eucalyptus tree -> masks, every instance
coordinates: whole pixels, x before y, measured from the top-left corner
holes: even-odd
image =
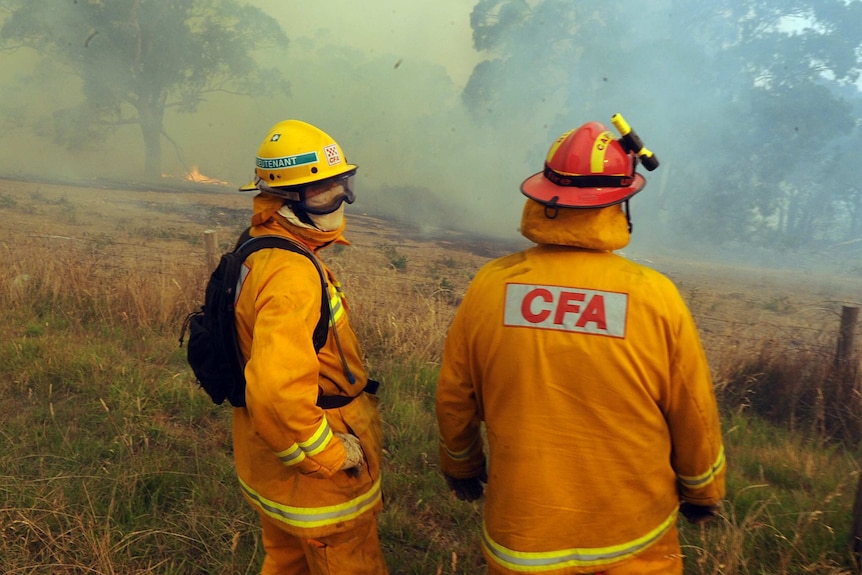
[[[287,83],[277,70],[260,66],[255,56],[263,49],[272,49],[271,58],[287,45],[287,37],[276,21],[259,9],[233,0],[1,0],[0,7],[6,11],[0,30],[0,41],[7,50],[35,49],[42,57],[39,66],[44,68],[71,74],[79,78],[82,96],[80,104],[54,112],[54,138],[67,147],[74,148],[99,140],[126,125],[138,126],[143,140],[145,176],[154,177],[161,173],[161,148],[165,130],[165,113],[170,107],[184,113],[193,113],[209,94],[218,92],[249,96],[271,89],[284,89]],[[65,89],[69,82],[57,81],[41,88],[45,90]]]
[[[671,172],[670,185],[653,204],[653,216],[666,218],[669,226],[685,226],[707,239],[737,238],[765,243],[809,243],[824,237],[841,219],[834,205],[837,175],[826,168],[831,157],[850,139],[860,118],[846,100],[862,69],[862,0],[658,0],[648,3],[625,0],[611,3],[582,0],[478,0],[471,15],[474,46],[485,57],[475,68],[462,97],[477,119],[485,123],[544,122],[552,138],[577,119],[604,119],[615,111],[636,117],[638,131],[650,137],[652,150],[666,153],[663,170]],[[841,205],[858,205],[847,190],[842,188]],[[669,205],[686,208],[669,217],[661,209]]]
[[[759,223],[759,231],[763,242],[792,247],[815,244],[841,234],[842,207],[859,203],[848,195],[846,175],[835,169],[835,158],[844,154],[842,149],[859,137],[855,133],[861,118],[852,106],[859,93],[856,84],[862,71],[862,2],[838,0],[750,0],[746,2],[724,1],[724,16],[736,26],[737,38],[725,48],[726,57],[734,59],[749,82],[747,101],[749,114],[744,128],[740,133],[737,167]]]

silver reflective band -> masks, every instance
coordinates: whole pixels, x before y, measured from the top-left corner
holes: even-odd
[[[271,518],[296,527],[305,528],[311,528],[328,525],[332,525],[355,518],[372,509],[381,500],[381,486],[379,477],[371,486],[368,491],[340,504],[320,507],[296,507],[286,505],[267,499],[255,491],[240,477],[239,481],[242,489],[247,497]]]
[[[493,560],[513,571],[536,573],[560,569],[571,566],[599,568],[634,555],[653,544],[666,534],[677,519],[677,508],[670,515],[654,529],[638,539],[609,547],[597,548],[575,548],[544,552],[525,552],[509,549],[491,539],[484,522],[481,536],[483,545]]]

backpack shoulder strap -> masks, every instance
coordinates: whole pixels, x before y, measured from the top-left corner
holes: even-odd
[[[314,330],[312,338],[316,353],[319,352],[327,340],[330,320],[330,314],[328,284],[325,273],[315,255],[307,248],[300,243],[283,236],[273,235],[267,235],[251,237],[249,232],[250,228],[246,229],[240,236],[234,249],[238,261],[242,262],[253,253],[261,249],[276,248],[283,249],[306,256],[314,265],[318,272],[321,283],[322,292],[320,318]]]
[[[232,251],[236,252],[242,244],[249,240],[252,236],[250,234],[251,227],[246,227],[240,235],[237,240],[234,246]]]

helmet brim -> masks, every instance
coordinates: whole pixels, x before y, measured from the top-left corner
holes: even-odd
[[[527,178],[521,185],[521,192],[526,196],[542,204],[570,208],[598,208],[605,207],[620,203],[628,199],[640,191],[646,185],[646,179],[641,175],[636,173],[631,186],[618,188],[607,187],[599,188],[583,188],[571,186],[560,186],[547,179],[541,171]]]
[[[257,181],[256,179],[245,185],[238,188],[238,191],[246,192],[249,191],[256,191],[257,189]]]

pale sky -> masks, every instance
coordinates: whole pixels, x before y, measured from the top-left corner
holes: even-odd
[[[360,3],[353,0],[328,0],[324,2],[295,2],[280,0],[251,0],[250,4],[260,7],[279,21],[290,39],[326,37],[328,43],[343,44],[360,48],[371,54],[393,53],[402,59],[402,65],[409,65],[410,59],[423,59],[444,65],[457,86],[462,88],[478,59],[473,50],[469,16],[476,2],[469,0],[437,0],[433,1],[375,0]]]

